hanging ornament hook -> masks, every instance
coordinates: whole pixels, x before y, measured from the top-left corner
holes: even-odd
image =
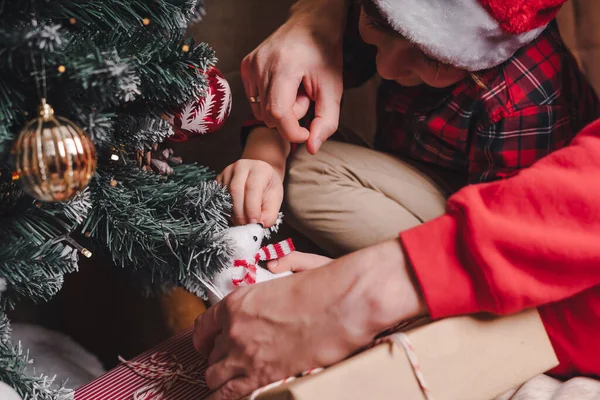
[[[34,71],[36,88],[37,90],[38,96],[41,102],[45,104],[47,97],[47,84],[45,64],[45,59],[42,54],[40,58],[41,70],[42,70],[41,77],[37,68],[37,64],[35,58],[33,54],[31,54],[31,59]],[[40,87],[40,79],[42,83]]]
[[[41,76],[38,70],[35,60],[32,54],[32,61],[40,104],[37,117],[27,123],[20,133],[13,146],[12,152],[15,168],[13,175],[19,180],[24,191],[38,200],[47,202],[68,201],[87,186],[92,178],[97,165],[96,151],[93,143],[81,128],[71,121],[63,117],[55,115],[53,108],[47,102],[47,87],[45,61],[43,55],[41,59]]]
[[[41,118],[45,121],[47,121],[54,115],[54,111],[52,107],[46,102],[46,98],[42,98],[41,100],[41,104],[39,108],[39,114]]]

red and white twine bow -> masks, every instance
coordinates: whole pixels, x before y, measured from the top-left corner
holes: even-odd
[[[289,377],[284,379],[270,384],[260,388],[256,390],[249,396],[248,400],[255,400],[262,394],[274,388],[282,385],[297,379],[297,377]],[[313,375],[323,371],[323,368],[316,368],[306,371],[299,376],[302,377],[309,375]]]
[[[238,278],[233,278],[232,281],[235,286],[248,285],[252,285],[256,283],[257,269],[257,265],[259,261],[269,261],[281,258],[295,251],[295,248],[291,239],[287,239],[278,243],[265,246],[259,250],[259,252],[255,255],[253,259],[247,260],[234,260],[233,266],[245,269],[244,277]]]
[[[187,367],[180,363],[175,355],[166,353],[156,353],[152,355],[147,363],[132,361],[127,361],[120,357],[119,360],[133,372],[137,375],[151,381],[151,382],[135,391],[130,399],[135,400],[144,400],[151,399],[156,400],[165,399],[164,394],[168,392],[176,383],[181,382],[196,385],[205,385],[203,364],[204,362],[200,361]],[[161,361],[161,359],[167,359],[167,361]]]
[[[401,332],[393,335],[388,339],[404,349],[408,359],[411,365],[415,376],[426,400],[433,400],[433,396],[425,380],[420,363],[419,363],[415,349],[411,342],[406,334]]]

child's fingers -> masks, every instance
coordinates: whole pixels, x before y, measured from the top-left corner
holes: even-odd
[[[233,208],[233,222],[237,225],[244,225],[248,223],[244,213],[245,191],[246,182],[249,172],[249,168],[245,167],[241,164],[234,169],[231,180],[230,179],[229,190],[232,198]]]
[[[276,223],[282,203],[284,190],[283,185],[280,180],[274,178],[271,183],[262,200],[262,208],[260,217],[260,221],[266,228],[270,228]]]
[[[332,261],[330,258],[314,254],[298,252],[297,251],[277,260],[274,260],[267,263],[267,268],[272,272],[276,274],[289,271],[294,272],[300,272],[320,267]]]
[[[244,201],[244,209],[246,220],[250,223],[256,223],[260,222],[261,214],[261,208],[265,192],[270,184],[271,176],[270,171],[260,168],[255,168],[250,171],[246,183]]]

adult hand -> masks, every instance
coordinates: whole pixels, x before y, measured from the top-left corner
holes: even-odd
[[[243,60],[241,67],[242,77],[248,98],[258,97],[260,102],[251,104],[255,118],[265,122],[270,128],[277,128],[281,135],[291,142],[299,143],[307,142],[308,151],[315,155],[322,143],[338,129],[340,106],[343,88],[342,55],[343,34],[348,0],[299,0],[294,7],[290,19]],[[310,126],[310,131],[300,126],[298,120],[306,115],[312,99],[315,103],[315,117]]]
[[[408,271],[400,244],[396,239],[354,253],[316,269],[252,286],[238,289],[196,319],[194,345],[208,360],[210,366],[206,373],[207,385],[214,391],[210,400],[237,399],[249,394],[256,389],[270,383],[315,367],[328,366],[345,358],[369,343],[376,334],[399,321],[426,313],[426,308]]]

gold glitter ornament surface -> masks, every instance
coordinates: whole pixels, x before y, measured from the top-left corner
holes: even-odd
[[[83,130],[66,118],[55,116],[52,108],[43,98],[38,117],[28,122],[21,132],[13,147],[12,152],[15,168],[14,175],[21,184],[23,190],[36,199],[48,202],[59,202],[69,200],[88,185],[94,173],[97,164],[96,153],[93,143]]]

